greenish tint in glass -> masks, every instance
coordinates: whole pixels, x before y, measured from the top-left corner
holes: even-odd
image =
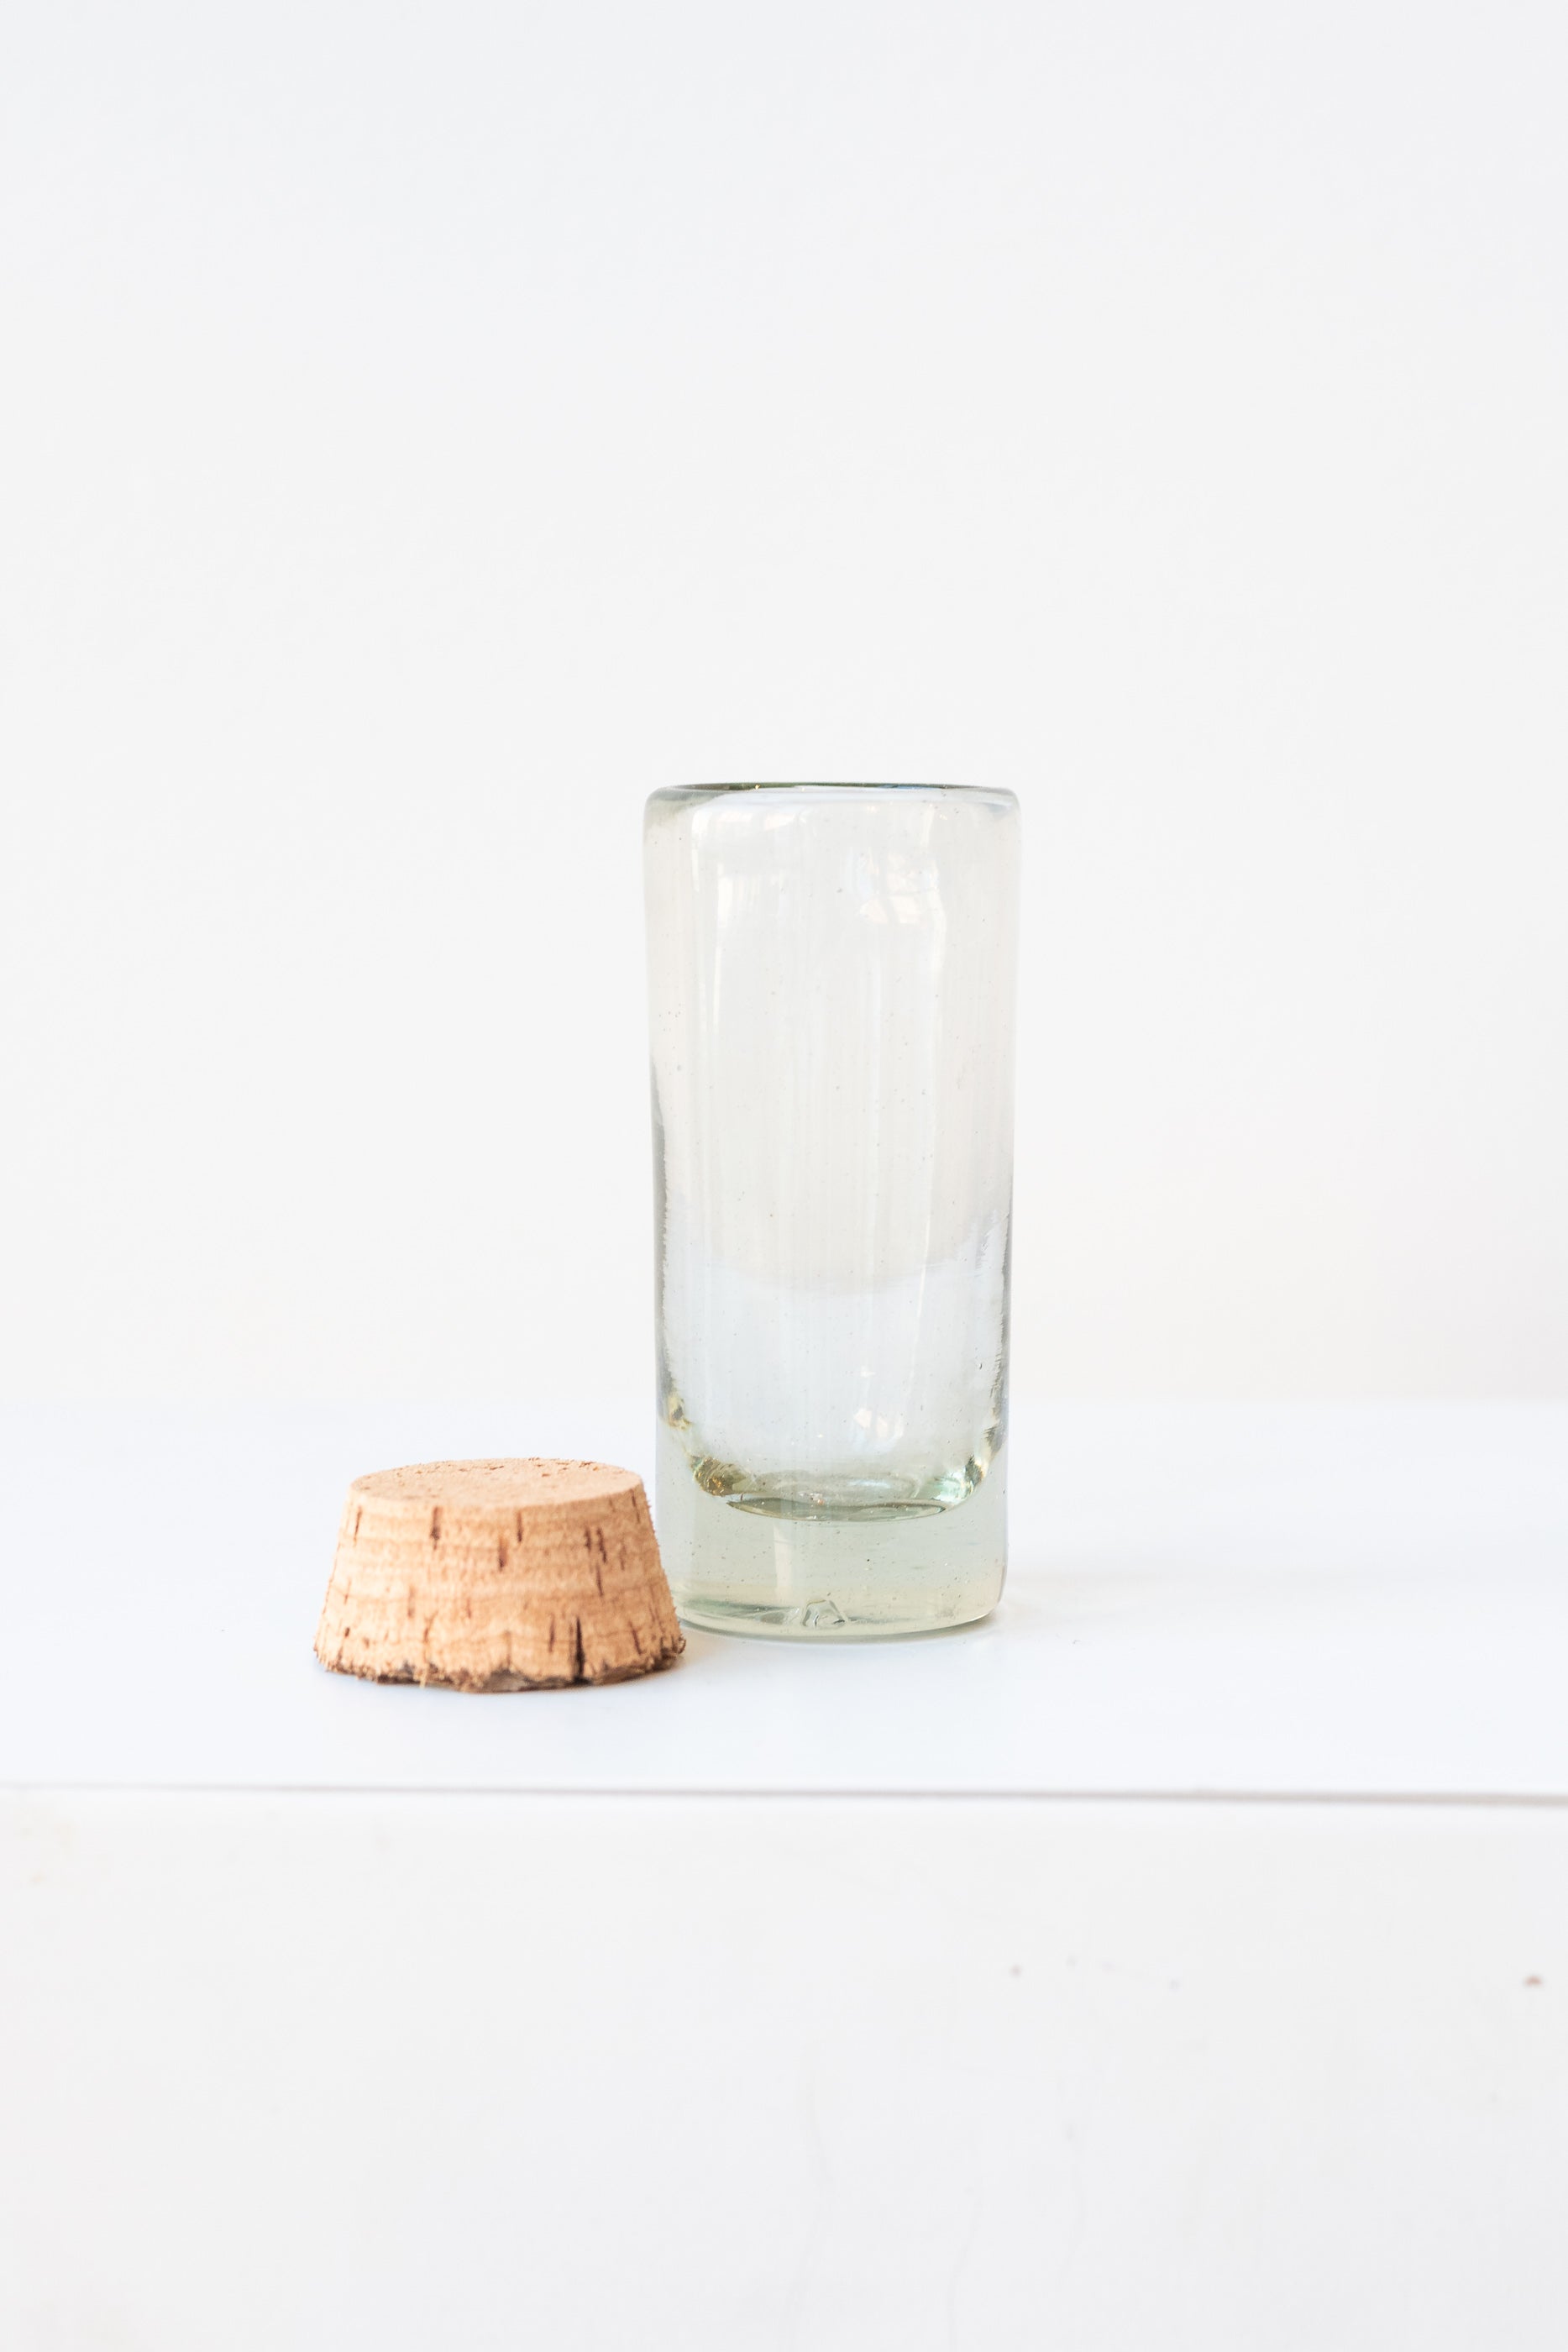
[[[936,784],[798,784],[691,786],[653,795],[645,830],[658,1244],[659,1530],[676,1603],[689,1622],[810,1637],[915,1631],[965,1622],[994,1608],[1005,1571],[1005,1472],[1019,811],[1012,794]]]

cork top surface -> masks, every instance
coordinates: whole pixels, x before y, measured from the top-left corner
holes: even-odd
[[[634,1472],[596,1462],[552,1458],[511,1458],[431,1462],[366,1474],[353,1481],[353,1492],[388,1501],[447,1505],[455,1508],[527,1509],[598,1502],[632,1491],[641,1485]]]

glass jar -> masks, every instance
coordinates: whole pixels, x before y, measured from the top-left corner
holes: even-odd
[[[697,786],[655,793],[645,826],[657,1233],[658,1535],[678,1611],[690,1624],[812,1638],[911,1633],[974,1621],[997,1605],[1006,1570],[1005,1484],[1019,816],[1010,793],[937,785],[797,783]]]

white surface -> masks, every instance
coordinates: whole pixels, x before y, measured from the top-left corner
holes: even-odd
[[[991,1625],[923,1642],[809,1650],[698,1637],[674,1673],[613,1689],[483,1699],[340,1681],[308,1653],[345,1479],[377,1462],[528,1443],[643,1457],[647,1420],[607,1408],[9,1415],[0,1497],[9,1678],[0,1740],[0,2342],[29,2352],[331,2352],[363,2342],[391,2352],[1249,2352],[1559,2351],[1568,2322],[1568,1407],[1026,1410],[1015,1428],[1016,1578]],[[214,1540],[235,1490],[251,1505],[230,1540]]]
[[[0,2337],[11,2352],[1560,2352],[1568,2314],[1568,1813],[1557,1810],[596,1799],[78,1796],[0,1799]]]
[[[0,23],[0,1392],[331,1398],[640,1390],[649,1356],[651,1258],[637,821],[650,786],[719,776],[934,776],[1016,787],[1026,835],[1015,1324],[1019,1386],[1075,1393],[1560,1393],[1568,1389],[1567,714],[1560,662],[1568,624],[1567,14],[1557,0],[1333,0],[1278,8],[1229,0],[778,0],[724,11],[706,0],[254,1],[8,0]]]
[[[601,1408],[205,1414],[40,1412],[6,1416],[0,1518],[9,1686],[0,1726],[0,1782],[184,1787],[1402,1794],[1568,1798],[1568,1406],[1020,1408],[1013,1436],[1013,1573],[1001,1612],[985,1627],[922,1642],[803,1649],[695,1634],[671,1674],[609,1689],[488,1698],[370,1685],[325,1675],[309,1654],[343,1491],[353,1474],[394,1461],[489,1450],[595,1452],[643,1468],[649,1416]]]

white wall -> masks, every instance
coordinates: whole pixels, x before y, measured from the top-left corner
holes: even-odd
[[[21,1394],[631,1391],[647,1377],[650,1250],[638,868],[639,803],[653,785],[708,776],[936,776],[1014,786],[1028,828],[1017,1328],[1019,1385],[1061,1390],[1547,1391],[1568,1384],[1568,805],[1564,15],[1552,5],[86,5],[14,0],[0,32],[4,729],[0,879],[0,1387]]]

